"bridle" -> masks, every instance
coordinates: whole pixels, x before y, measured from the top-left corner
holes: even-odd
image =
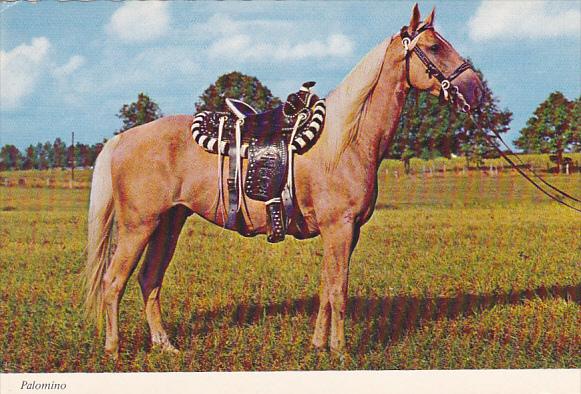
[[[464,97],[456,86],[451,82],[468,69],[472,69],[472,65],[465,61],[447,77],[429,58],[420,48],[417,44],[419,38],[422,33],[428,30],[435,30],[431,24],[424,24],[410,34],[407,26],[403,26],[400,31],[400,35],[404,49],[404,53],[406,68],[406,79],[410,87],[413,87],[410,78],[410,60],[412,53],[416,54],[421,62],[425,65],[427,74],[429,78],[434,77],[440,82],[440,99],[454,103],[462,102],[461,109],[465,112],[470,112],[470,106],[466,101]]]

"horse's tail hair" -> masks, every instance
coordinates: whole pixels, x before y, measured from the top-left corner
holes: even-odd
[[[95,164],[92,178],[88,218],[87,260],[83,276],[84,286],[86,294],[85,303],[85,309],[86,317],[95,317],[97,324],[97,328],[101,332],[104,308],[103,291],[101,282],[110,262],[113,239],[114,211],[111,166],[112,154],[118,143],[120,137],[116,136],[107,142],[98,156]]]

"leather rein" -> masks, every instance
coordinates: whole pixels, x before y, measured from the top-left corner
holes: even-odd
[[[566,198],[577,203],[581,203],[581,200],[561,190],[545,180],[532,169],[527,166],[510,148],[502,138],[499,133],[493,130],[494,136],[489,135],[485,132],[482,133],[487,143],[495,149],[503,159],[507,162],[521,175],[530,183],[541,192],[560,204],[573,210],[581,214],[581,210],[570,203],[563,201]],[[493,138],[496,138],[504,146],[508,153],[510,155],[516,158],[521,167],[517,165],[494,141]],[[557,193],[554,193],[546,190],[531,177],[525,173],[521,166],[525,168],[536,178],[543,184]],[[479,125],[471,115],[472,120],[480,129]]]
[[[412,53],[415,53],[419,59],[424,65],[429,78],[434,77],[440,82],[440,98],[454,103],[460,100],[463,102],[462,109],[465,113],[470,111],[470,106],[466,101],[456,85],[451,82],[468,69],[472,69],[472,65],[465,61],[459,66],[448,76],[447,76],[437,67],[417,44],[419,38],[421,34],[428,30],[435,30],[431,24],[424,24],[410,34],[407,26],[403,26],[400,31],[400,35],[404,49],[405,62],[406,66],[406,78],[409,86],[413,87],[410,77],[410,60]]]

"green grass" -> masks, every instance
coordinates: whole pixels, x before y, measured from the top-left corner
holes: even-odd
[[[577,214],[552,202],[514,175],[489,176],[406,177],[382,174],[377,210],[364,229],[351,263],[346,358],[336,359],[327,352],[314,351],[309,344],[314,325],[321,253],[321,239],[268,245],[263,237],[246,239],[193,217],[187,222],[165,279],[162,300],[168,332],[182,352],[176,356],[150,349],[149,336],[143,313],[143,305],[136,280],[132,276],[121,306],[121,358],[116,364],[103,354],[104,337],[97,334],[94,323],[84,320],[79,275],[85,259],[87,189],[0,187],[0,370],[6,372],[109,371],[165,371],[472,368],[581,368],[581,222]],[[581,194],[581,174],[548,177],[549,181],[577,196]]]

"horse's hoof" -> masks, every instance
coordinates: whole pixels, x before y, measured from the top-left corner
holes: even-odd
[[[350,355],[346,352],[344,348],[336,349],[338,348],[332,348],[330,349],[331,357],[332,359],[339,362],[340,364],[344,365],[350,361]]]
[[[321,350],[325,349],[327,344],[327,340],[325,339],[317,338],[313,338],[311,342],[311,346],[312,348],[317,350]]]
[[[162,349],[165,352],[170,353],[176,355],[180,354],[180,351],[176,348],[170,344],[169,345],[163,346]]]
[[[152,347],[152,349],[157,349],[160,351],[177,355],[181,352],[170,343],[154,343]]]
[[[113,350],[110,350],[106,349],[105,352],[106,357],[114,361],[118,361],[119,357],[119,353],[117,349]]]

